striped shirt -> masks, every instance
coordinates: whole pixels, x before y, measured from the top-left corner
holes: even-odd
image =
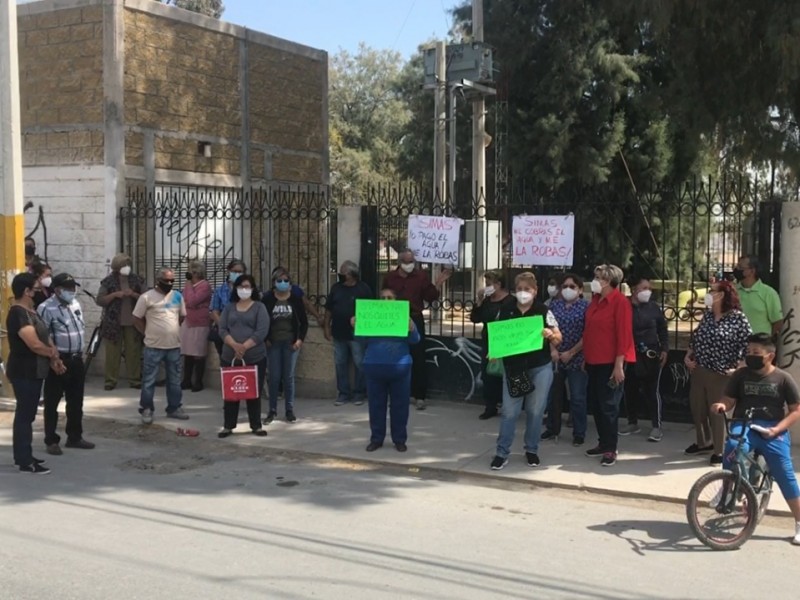
[[[85,325],[81,307],[77,300],[73,300],[71,304],[66,304],[56,295],[54,295],[38,306],[37,312],[49,329],[52,339],[60,354],[82,354],[85,335]]]

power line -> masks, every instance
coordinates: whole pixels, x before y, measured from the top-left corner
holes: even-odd
[[[394,51],[399,40],[411,14],[416,4],[416,0],[413,0],[404,20],[396,37],[392,45],[392,51]]]

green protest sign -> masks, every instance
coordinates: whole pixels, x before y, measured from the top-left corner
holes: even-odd
[[[407,337],[409,333],[409,323],[410,315],[409,302],[404,300],[378,300],[356,299],[355,335],[367,337]]]
[[[544,323],[542,315],[538,315],[533,317],[519,318],[492,322],[488,323],[488,332],[489,346],[488,357],[493,358],[501,358],[543,349],[544,342],[543,333]]]

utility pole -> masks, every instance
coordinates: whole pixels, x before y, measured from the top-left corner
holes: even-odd
[[[478,220],[484,220],[486,211],[485,200],[486,172],[485,141],[486,137],[485,126],[485,99],[483,94],[478,93],[473,102],[472,139],[472,182],[475,187],[475,197]],[[472,0],[472,26],[473,42],[483,43],[484,37],[483,0]]]
[[[443,208],[446,204],[447,188],[447,165],[446,130],[447,124],[446,107],[447,99],[446,46],[444,42],[436,42],[435,49],[436,76],[435,101],[434,157],[433,197]]]
[[[447,206],[451,208],[455,205],[455,191],[457,160],[457,154],[456,117],[457,113],[456,108],[456,92],[458,85],[450,82],[449,87],[449,109],[448,116],[449,138],[449,170],[448,193]]]
[[[0,5],[0,212],[0,314],[4,325],[12,294],[10,284],[15,274],[24,269],[24,224],[22,182],[18,50],[17,25],[17,9],[15,0],[4,0]],[[7,357],[6,343],[3,339],[2,350]]]

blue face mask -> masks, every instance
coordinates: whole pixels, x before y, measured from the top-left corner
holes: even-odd
[[[228,278],[231,283],[235,283],[242,274],[237,272],[230,272]]]
[[[74,291],[62,290],[59,295],[62,300],[67,304],[71,304],[75,298],[76,292]]]
[[[277,281],[275,284],[275,288],[276,290],[281,292],[285,292],[290,290],[291,286],[290,282],[281,281]]]

